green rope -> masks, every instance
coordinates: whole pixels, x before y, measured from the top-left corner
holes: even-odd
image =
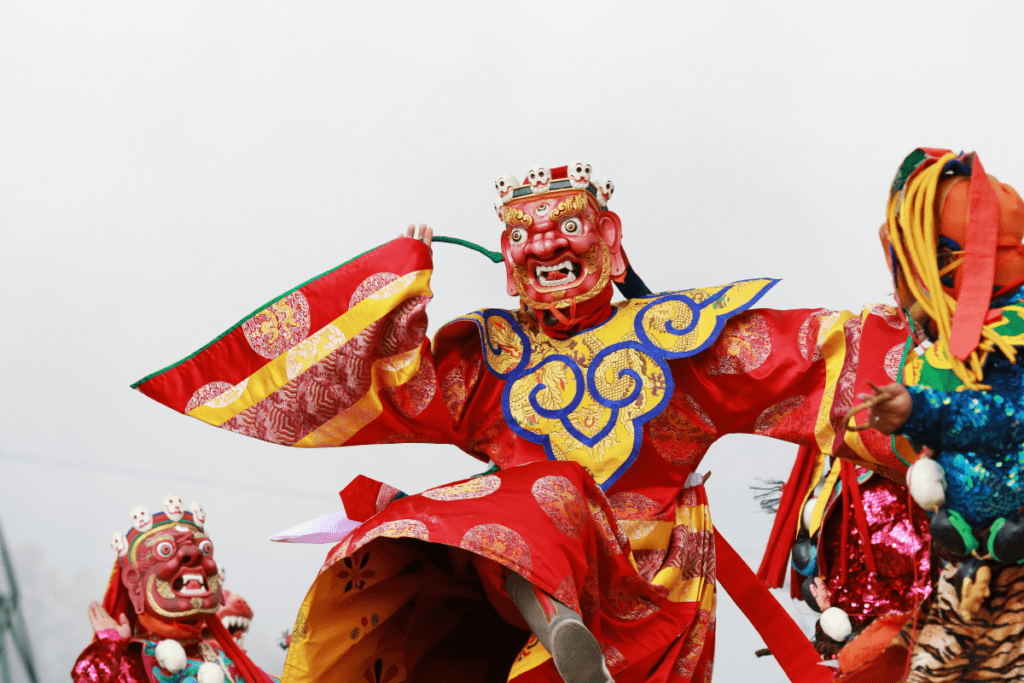
[[[469,241],[457,238],[434,235],[433,241],[460,245],[479,252],[486,256],[494,263],[501,263],[503,258],[500,252],[491,251],[479,245]]]

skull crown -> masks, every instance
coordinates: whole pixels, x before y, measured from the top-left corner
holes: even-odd
[[[494,183],[500,199],[495,201],[495,209],[499,217],[504,220],[503,208],[513,200],[543,194],[550,191],[568,189],[582,190],[592,195],[599,203],[602,209],[606,209],[608,200],[614,187],[610,180],[602,178],[597,186],[591,182],[592,168],[590,162],[576,161],[566,166],[551,168],[541,165],[531,167],[521,185],[514,174],[500,175]]]
[[[152,530],[155,525],[184,522],[192,525],[201,530],[204,528],[206,515],[203,507],[199,502],[192,503],[187,511],[184,508],[181,498],[173,494],[169,494],[162,500],[162,511],[155,514],[150,513],[149,509],[142,505],[134,506],[129,514],[133,527],[126,533],[116,532],[112,535],[110,543],[113,550],[122,558],[126,555],[132,540],[139,535]]]

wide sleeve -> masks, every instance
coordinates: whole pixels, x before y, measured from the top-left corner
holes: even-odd
[[[440,442],[463,445],[467,434],[461,418],[480,378],[480,346],[470,326],[461,326],[436,355],[426,336],[432,265],[429,248],[415,239],[399,238],[293,289],[256,311],[206,346],[180,362],[141,380],[133,388],[173,409],[218,427],[277,444],[301,447],[321,447],[371,443]]]
[[[907,331],[898,313],[889,306],[872,305],[858,315],[847,311],[754,309],[732,317],[712,346],[697,356],[676,363],[672,373],[678,390],[686,394],[704,410],[718,437],[730,433],[760,434],[819,449],[824,454],[842,457],[894,477],[905,468],[905,462],[915,456],[903,438],[896,441],[873,430],[854,432],[846,429],[842,417],[855,404],[857,392],[870,391],[867,383],[884,384],[896,381],[909,349]]]
[[[917,443],[928,446],[936,451],[947,450],[1003,454],[1018,448],[1024,441],[1024,409],[1020,396],[1012,397],[989,391],[946,392],[923,386],[909,386],[908,390],[913,398],[911,415],[899,432]]]

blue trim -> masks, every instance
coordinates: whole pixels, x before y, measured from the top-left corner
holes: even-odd
[[[541,407],[536,399],[536,393],[546,388],[545,384],[540,383],[530,392],[529,399],[530,404],[539,415],[548,419],[561,419],[570,416],[579,405],[584,394],[578,391],[569,405],[559,410],[551,410]],[[536,366],[530,370],[535,372],[550,362],[559,361],[566,365],[572,372],[575,377],[578,387],[584,384],[584,378],[581,370],[571,357],[561,354],[555,354],[547,357]],[[518,379],[528,373],[524,373],[515,379]]]
[[[946,163],[943,169],[942,173],[950,172],[955,175],[968,176],[972,176],[971,167],[962,162],[958,157],[957,159],[953,159]]]
[[[531,349],[529,337],[522,330],[513,316],[507,311],[499,309],[485,309],[479,313],[486,323],[486,317],[495,316],[504,318],[509,324],[515,334],[520,337],[523,344],[523,357],[516,367],[506,373],[498,373],[487,363],[489,370],[499,378],[506,380],[516,372],[516,379],[523,374],[521,370],[528,366],[531,358]],[[486,325],[472,318],[463,318],[459,320],[470,320],[477,325],[481,333],[481,340],[485,347],[491,354],[500,356],[503,352],[500,346],[492,346]]]
[[[514,433],[527,441],[543,446],[548,459],[556,461],[549,434],[538,434],[523,427],[510,414],[510,396],[514,383],[550,362],[561,362],[574,375],[577,391],[567,405],[556,410],[546,409],[539,405],[536,395],[547,386],[539,383],[529,391],[530,407],[542,418],[558,421],[571,436],[587,447],[594,447],[618,425],[621,409],[633,403],[643,390],[643,380],[637,372],[629,368],[621,370],[617,378],[630,378],[634,385],[628,396],[615,400],[602,396],[596,382],[598,369],[605,357],[630,348],[653,360],[665,378],[665,388],[659,401],[645,413],[633,419],[634,433],[633,447],[623,463],[599,486],[607,491],[625,472],[638,457],[642,442],[644,424],[662,413],[667,406],[674,392],[674,381],[667,361],[695,355],[707,349],[715,341],[730,318],[747,310],[759,301],[780,280],[770,279],[761,290],[736,309],[719,317],[713,330],[701,345],[681,352],[671,352],[657,345],[643,329],[643,317],[650,308],[667,301],[677,301],[689,307],[693,314],[690,322],[684,329],[676,329],[666,322],[666,330],[677,337],[689,334],[697,326],[703,310],[714,306],[734,286],[754,279],[727,284],[699,304],[685,293],[677,292],[643,298],[651,300],[635,314],[634,329],[640,341],[623,341],[607,346],[596,354],[588,366],[586,375],[574,359],[564,354],[554,354],[545,358],[536,367],[529,367],[531,356],[530,339],[510,312],[498,309],[485,309],[478,312],[478,317],[460,319],[473,321],[479,329],[488,371],[505,382],[502,392],[502,410],[506,422]],[[523,357],[515,367],[503,373],[497,371],[487,360],[486,352],[499,357],[504,351],[493,342],[488,330],[488,319],[498,317],[508,323],[523,345]],[[582,434],[569,419],[582,401],[585,390],[598,404],[610,410],[608,422],[593,436]],[[614,315],[601,325],[590,330],[599,329],[613,319]]]
[[[791,565],[794,571],[803,576],[808,577],[815,575],[818,569],[818,550],[816,546],[812,546],[813,549],[811,558],[807,565],[802,569],[798,567],[795,559],[791,561]]]

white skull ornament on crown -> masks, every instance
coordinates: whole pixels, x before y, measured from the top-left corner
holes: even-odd
[[[494,206],[496,213],[500,220],[504,220],[504,205],[501,199],[497,199],[494,203]]]
[[[577,161],[569,165],[567,169],[567,173],[569,181],[572,187],[578,189],[586,189],[588,185],[592,170],[591,166],[588,162]]]
[[[205,511],[202,505],[197,502],[195,502],[190,505],[190,511],[193,517],[193,521],[198,528],[203,529],[205,524]]]
[[[507,204],[512,198],[514,189],[519,185],[518,179],[513,174],[506,174],[499,177],[495,182],[495,187],[499,193],[502,204]]]
[[[162,504],[163,510],[169,519],[175,522],[182,520],[184,511],[183,502],[179,496],[172,494],[167,494],[163,499]]]
[[[527,181],[530,186],[533,193],[538,194],[547,192],[550,188],[551,176],[550,170],[544,166],[539,165],[529,169],[527,177]]]
[[[599,203],[602,208],[606,208],[609,201],[614,191],[614,185],[610,179],[602,178],[595,181],[595,186],[597,190]]]
[[[137,531],[144,532],[148,531],[152,528],[153,524],[152,516],[146,507],[140,505],[133,508],[130,513],[133,526]]]
[[[127,555],[128,551],[128,546],[127,539],[124,533],[120,532],[114,532],[111,537],[110,542],[111,548],[116,552],[119,557],[123,557]]]

